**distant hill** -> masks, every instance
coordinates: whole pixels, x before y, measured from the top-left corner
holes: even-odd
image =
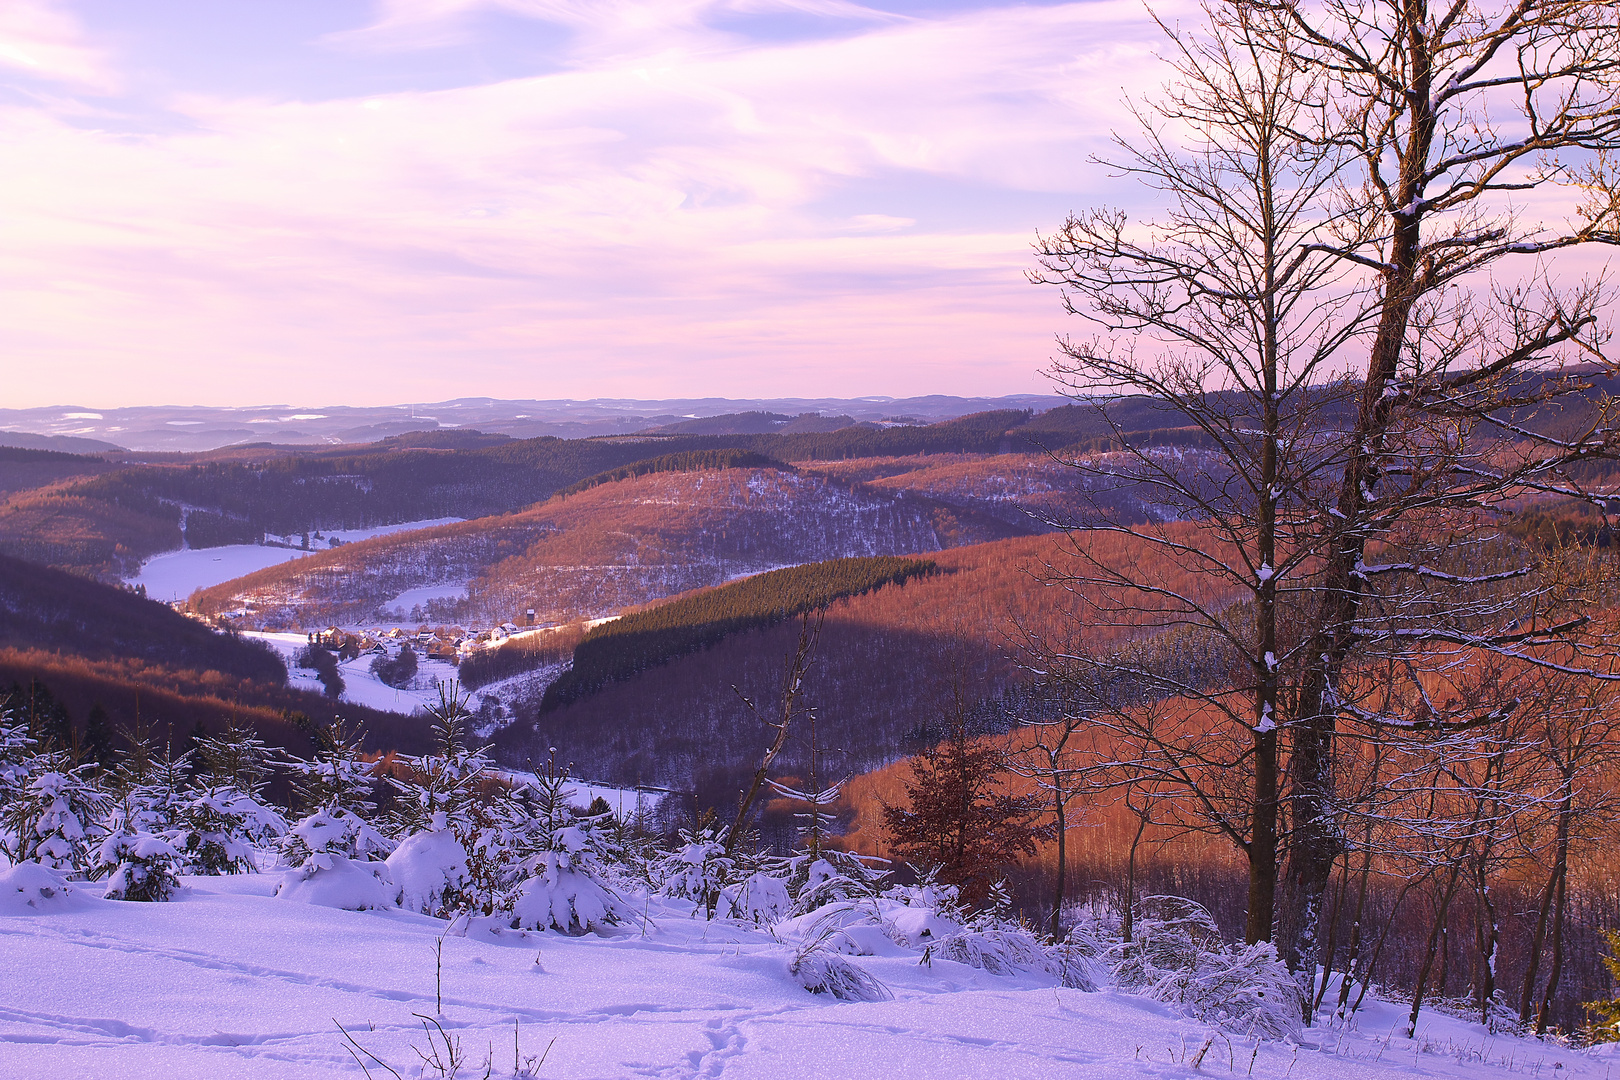
[[[970,398],[936,395],[900,399],[881,397],[854,398],[810,397],[767,399],[684,398],[680,399],[507,400],[474,396],[441,402],[376,406],[322,405],[317,407],[277,405],[242,407],[161,406],[107,407],[64,406],[18,409],[0,407],[0,426],[12,431],[103,440],[141,452],[201,452],[253,442],[316,448],[336,443],[357,444],[415,431],[478,431],[522,439],[549,436],[570,439],[634,432],[695,418],[763,412],[795,417],[808,413],[872,422],[903,414],[927,423],[994,408],[1049,408],[1062,402],[1055,394],[1043,393],[991,398]]]
[[[568,486],[557,493],[558,497],[567,497],[601,485],[657,473],[708,471],[732,468],[768,468],[791,471],[791,467],[764,455],[751,451],[735,449],[685,451],[642,460],[595,474]]]
[[[221,633],[162,604],[138,595],[7,556],[0,556],[0,647],[47,650],[91,659],[134,658],[171,667],[215,671],[244,681],[284,682],[287,672],[279,659],[269,650]]]
[[[110,442],[74,436],[56,435],[45,435],[13,431],[0,431],[0,447],[9,447],[39,450],[47,450],[77,454],[90,454],[108,451],[123,451],[122,447]]]
[[[20,448],[0,445],[0,496],[13,492],[37,489],[69,479],[98,475],[117,467],[105,459],[97,456],[64,452],[59,450]]]
[[[382,621],[385,614],[437,623],[484,623],[512,620],[533,607],[543,624],[614,615],[628,607],[752,573],[832,558],[928,552],[940,547],[934,519],[941,507],[927,500],[874,491],[780,466],[651,472],[603,483],[518,513],[376,538],[277,566],[199,593],[193,603],[205,614],[241,613],[244,624],[297,626]],[[393,597],[438,584],[465,587],[465,597],[431,602],[415,613],[389,608]],[[1007,534],[1008,528],[993,524],[976,539]]]
[[[775,432],[792,420],[791,416],[761,411],[751,411],[717,416],[690,418],[646,429],[648,434],[693,434],[710,435],[761,434]]]
[[[796,465],[927,455],[1091,454],[1154,446],[1204,450],[1210,437],[1157,399],[1138,396],[1047,409],[993,409],[932,423],[865,422],[866,406],[833,416],[760,410],[679,420],[667,418],[657,432],[580,439],[516,438],[467,426],[398,432],[366,446],[293,446],[259,442],[196,454],[146,455],[143,463],[91,469],[93,475],[43,476],[37,487],[0,488],[0,551],[108,580],[129,574],[147,556],[180,546],[181,505],[187,507],[185,542],[197,547],[252,541],[264,533],[284,534],[448,517],[476,518],[522,511],[588,478],[639,462],[679,454],[736,451]],[[1320,426],[1347,423],[1356,403],[1353,383],[1313,389],[1323,410],[1312,417]],[[1591,410],[1576,403],[1556,413],[1514,418],[1556,431],[1577,426]],[[1253,423],[1251,403],[1231,393],[1211,392],[1208,404],[1228,410],[1230,425],[1241,430]],[[902,401],[924,413],[940,403],[926,397]],[[957,503],[956,510],[976,520],[981,510]],[[468,399],[469,418],[488,402]],[[1598,377],[1594,396],[1612,385]],[[1608,470],[1603,462],[1582,468]]]
[[[181,506],[187,507],[185,541],[195,547],[256,541],[261,535],[368,526],[451,516],[474,518],[523,510],[589,477],[641,461],[675,454],[736,451],[785,462],[939,453],[1001,453],[1031,448],[1014,430],[1031,420],[1027,410],[1000,410],[961,417],[936,424],[888,426],[830,423],[824,417],[754,414],[781,430],[727,434],[662,434],[581,439],[538,438],[522,440],[465,429],[406,432],[363,447],[307,447],[254,443],[198,454],[146,455],[145,461],[0,493],[0,552],[108,579],[127,576],[149,555],[181,546]]]

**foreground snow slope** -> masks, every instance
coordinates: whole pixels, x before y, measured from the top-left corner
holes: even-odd
[[[1504,1037],[1437,1014],[1422,1024],[1417,1042],[1390,1036],[1397,1011],[1379,1005],[1352,1031],[1311,1030],[1306,1048],[1217,1036],[1197,1070],[1190,1061],[1212,1030],[1138,998],[1113,992],[1085,993],[1029,979],[1001,978],[944,960],[920,967],[913,952],[857,959],[895,992],[892,1003],[840,1003],[806,993],[786,973],[786,948],[765,935],[699,921],[652,901],[654,927],[611,938],[512,934],[510,943],[443,937],[443,1027],[469,1051],[477,1077],[492,1046],[496,1076],[511,1076],[515,1034],[525,1059],[549,1050],[541,1077],[709,1077],[807,1080],[857,1078],[1182,1077],[1231,1074],[1275,1080],[1358,1080],[1383,1077],[1606,1076],[1612,1059]],[[0,1077],[182,1078],[362,1076],[336,1025],[407,1077],[419,1075],[413,1046],[428,1046],[417,1014],[435,1013],[435,948],[447,924],[424,916],[314,908],[270,897],[279,875],[190,879],[177,902],[147,905],[96,900],[52,915],[0,917]]]

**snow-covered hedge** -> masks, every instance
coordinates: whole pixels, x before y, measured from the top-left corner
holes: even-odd
[[[1177,897],[1146,897],[1137,907],[1132,941],[1113,941],[1106,955],[1119,988],[1177,1007],[1191,1016],[1241,1035],[1278,1039],[1296,1036],[1303,1021],[1304,1007],[1301,988],[1269,943],[1227,946],[1211,914],[1196,902]]]

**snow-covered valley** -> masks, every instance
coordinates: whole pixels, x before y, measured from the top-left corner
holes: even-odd
[[[452,523],[463,519],[451,517],[356,529],[337,529],[324,532],[314,548],[249,544],[238,544],[207,548],[189,548],[163,553],[146,560],[138,573],[124,582],[133,587],[144,587],[149,598],[166,602],[184,600],[196,590],[220,584],[259,570],[330,549],[330,542],[351,543],[374,537]]]
[[[1175,1078],[1208,1075],[1284,1080],[1369,1080],[1399,1077],[1609,1077],[1615,1056],[1502,1035],[1440,1013],[1425,1012],[1415,1040],[1401,1037],[1399,1009],[1375,1001],[1349,1026],[1308,1028],[1298,1041],[1258,1042],[1179,1015],[1171,1008],[1116,990],[1080,991],[1035,974],[1004,976],[892,946],[857,961],[894,994],[890,1001],[844,1002],[807,992],[787,971],[792,949],[765,932],[694,917],[685,902],[634,897],[644,917],[601,936],[569,937],[555,932],[456,937],[441,920],[401,911],[344,911],[274,898],[279,873],[188,879],[173,903],[102,901],[91,884],[66,911],[0,917],[0,1076],[199,1079],[424,1076],[416,1051],[431,1052],[423,1018],[438,1023],[466,1054],[461,1076],[520,1075],[553,1078],[661,1077],[756,1078]],[[357,1058],[338,1025],[372,1058]]]

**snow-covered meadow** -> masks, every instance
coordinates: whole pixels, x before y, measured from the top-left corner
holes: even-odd
[[[125,581],[130,586],[144,586],[148,597],[165,602],[184,600],[197,590],[226,582],[253,572],[326,550],[331,539],[350,543],[378,536],[452,523],[463,519],[451,517],[348,530],[330,530],[322,533],[322,545],[309,550],[295,547],[243,544],[197,549],[187,548],[157,555],[145,561],[136,575]]]
[[[339,661],[337,667],[345,685],[339,699],[381,710],[409,714],[428,707],[439,701],[438,685],[454,682],[458,677],[455,664],[419,656],[416,677],[409,688],[397,688],[382,681],[370,668],[376,655],[367,653],[353,659]],[[244,631],[241,636],[261,642],[275,650],[287,666],[289,687],[322,694],[324,688],[314,669],[298,667],[297,657],[309,644],[308,634],[301,632],[276,632]]]
[[[0,914],[0,1077],[305,1078],[365,1076],[338,1024],[374,1059],[361,1058],[373,1077],[421,1075],[417,1052],[444,1046],[421,1018],[438,1023],[467,1055],[462,1076],[517,1075],[553,1078],[616,1077],[832,1078],[1254,1077],[1266,1080],[1357,1080],[1396,1077],[1609,1077],[1615,1057],[1502,1035],[1440,1013],[1426,1013],[1415,1040],[1400,1036],[1401,1010],[1375,1001],[1348,1026],[1307,1028],[1296,1041],[1255,1041],[1188,1018],[1165,1005],[1113,989],[1085,992],[1032,973],[1004,976],[891,945],[855,959],[893,994],[892,1001],[848,1002],[808,993],[787,970],[793,950],[768,932],[725,921],[706,922],[686,902],[635,896],[638,918],[603,933],[572,937],[554,932],[456,936],[445,921],[403,911],[345,911],[275,898],[280,873],[188,878],[173,902],[143,904],[101,900],[92,884],[51,914]]]
[[[432,707],[440,701],[440,686],[460,685],[458,668],[451,663],[418,654],[416,675],[407,686],[397,687],[384,682],[371,667],[377,654],[368,653],[336,663],[344,685],[338,699],[376,709],[409,715]],[[477,709],[486,697],[509,702],[514,696],[537,701],[547,687],[567,666],[567,662],[546,665],[483,685],[467,694],[471,707]],[[299,666],[298,657],[308,645],[307,632],[242,631],[240,636],[261,642],[277,652],[287,667],[289,687],[314,693],[325,692],[316,670]],[[474,732],[486,739],[506,716],[491,721],[474,723]],[[526,631],[506,640],[516,640],[531,633],[550,633],[550,628],[534,631]],[[604,619],[585,624],[587,628],[610,620]]]

